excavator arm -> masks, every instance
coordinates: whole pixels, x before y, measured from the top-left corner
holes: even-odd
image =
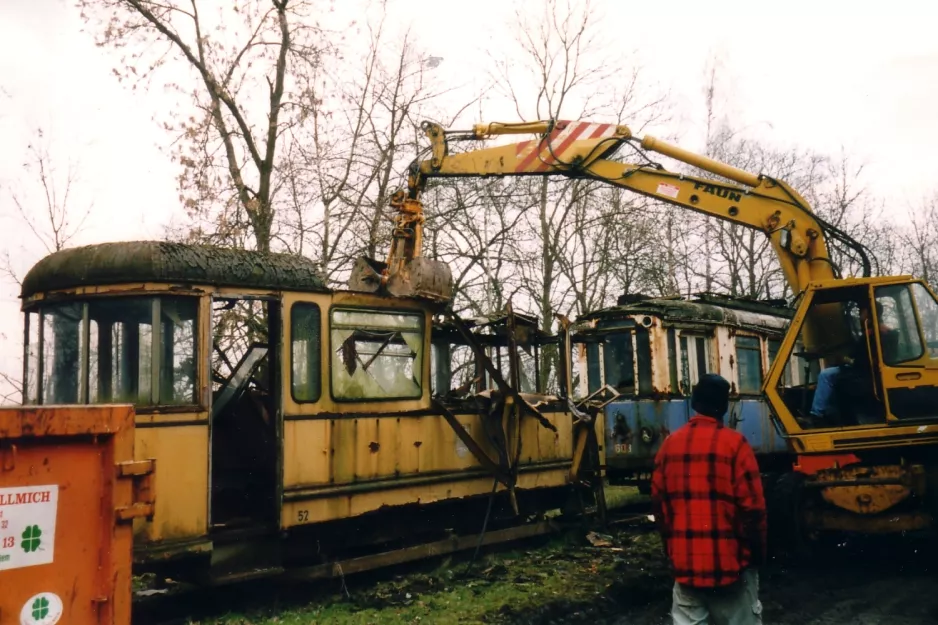
[[[627,126],[579,121],[538,121],[534,122],[478,124],[469,131],[446,131],[438,124],[426,122],[421,126],[431,142],[429,159],[415,161],[410,167],[407,193],[399,192],[391,202],[398,207],[397,221],[383,280],[409,285],[402,293],[427,293],[436,290],[439,299],[447,299],[452,289],[448,268],[438,265],[428,272],[428,260],[419,258],[420,226],[423,222],[421,196],[429,179],[451,177],[561,176],[599,181],[655,199],[762,231],[770,240],[788,284],[796,295],[802,293],[809,283],[837,279],[825,238],[825,229],[856,250],[869,276],[869,260],[862,246],[817,217],[801,195],[784,182],[764,175],[757,175],[679,148],[651,136],[636,138]],[[806,348],[841,345],[847,340],[837,304],[813,311],[803,337]],[[636,164],[612,160],[612,155],[627,143],[641,156],[647,151],[657,152],[718,176],[720,180],[691,176],[669,171],[654,163]],[[533,134],[538,137],[519,142],[451,153],[450,142],[477,141],[514,134]]]
[[[757,175],[682,149],[650,136],[635,138],[627,126],[579,121],[540,121],[514,124],[493,123],[474,126],[472,131],[461,133],[443,130],[438,124],[424,123],[423,128],[431,142],[432,157],[411,165],[408,200],[418,201],[428,179],[438,177],[556,175],[601,181],[636,193],[762,231],[768,236],[779,259],[784,276],[796,295],[810,282],[835,278],[835,270],[831,263],[822,225],[805,200],[786,183],[763,175]],[[611,160],[610,156],[625,144],[665,155],[720,177],[730,182],[697,177],[671,172],[652,164],[634,164]],[[507,134],[538,134],[540,138],[452,154],[449,149],[451,139],[481,140]],[[865,257],[862,246],[856,245],[861,257]]]

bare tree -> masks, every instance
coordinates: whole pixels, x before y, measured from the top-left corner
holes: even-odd
[[[47,254],[64,249],[82,229],[93,207],[93,202],[77,209],[74,205],[73,190],[80,176],[77,162],[70,160],[66,165],[63,173],[55,163],[50,152],[50,144],[41,128],[36,128],[34,139],[28,144],[22,167],[22,176],[16,181],[3,185],[19,222],[27,228]],[[20,275],[12,260],[9,250],[4,250],[0,263],[0,270],[17,284],[21,283]]]
[[[906,252],[906,265],[913,274],[923,279],[938,291],[938,239],[938,193],[933,193],[930,197],[926,197],[920,204],[909,211],[910,225],[899,235]]]
[[[313,17],[313,5],[305,0],[243,0],[202,10],[205,3],[194,0],[76,0],[84,19],[95,31],[97,45],[111,47],[126,54],[114,72],[120,78],[148,85],[165,65],[172,68],[163,83],[179,97],[178,108],[171,109],[162,121],[164,128],[177,137],[172,149],[181,170],[178,181],[181,199],[192,218],[203,218],[202,230],[213,231],[218,242],[245,245],[250,238],[257,250],[270,251],[278,210],[277,196],[283,185],[280,175],[285,132],[309,111],[296,102],[316,89],[311,79],[323,53],[324,36]]]
[[[93,208],[93,202],[76,203],[76,189],[80,181],[80,167],[76,161],[70,160],[62,167],[53,159],[51,142],[41,128],[37,128],[31,142],[27,145],[19,177],[0,183],[0,198],[6,198],[7,211],[21,227],[31,232],[32,237],[22,241],[16,263],[8,248],[0,258],[0,271],[15,284],[21,285],[24,260],[37,258],[35,250],[40,249],[45,255],[68,247],[81,232]],[[0,390],[0,403],[11,402],[23,395],[22,369],[18,366],[16,373],[0,371],[0,386],[7,390]],[[0,338],[7,340],[7,335],[0,331]],[[14,353],[21,353],[20,347]]]

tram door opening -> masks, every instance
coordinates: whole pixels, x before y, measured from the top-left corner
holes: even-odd
[[[211,522],[213,529],[276,524],[278,520],[277,501],[280,403],[278,355],[281,318],[281,302],[272,299],[224,298],[215,297],[213,301],[211,374],[213,394],[211,417]]]

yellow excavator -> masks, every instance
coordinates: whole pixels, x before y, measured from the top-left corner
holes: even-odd
[[[762,388],[776,426],[787,436],[793,460],[791,471],[782,475],[772,489],[778,500],[775,523],[797,541],[825,530],[874,533],[933,529],[938,513],[938,301],[925,282],[910,276],[871,277],[870,256],[862,245],[816,215],[803,197],[786,183],[763,174],[754,174],[680,148],[651,136],[637,137],[624,125],[579,121],[547,121],[478,124],[470,130],[448,130],[428,121],[421,126],[430,142],[430,158],[411,163],[407,190],[396,193],[391,204],[398,210],[388,262],[361,259],[349,281],[352,288],[450,301],[454,285],[447,265],[421,256],[423,213],[421,195],[430,179],[453,177],[557,176],[599,181],[668,203],[762,231],[769,239],[797,303],[796,313]],[[863,277],[843,277],[829,255],[828,242],[836,240],[852,252],[863,268]],[[715,180],[668,171],[647,157],[653,151],[714,175]],[[483,142],[504,135],[534,135],[523,141],[457,152],[450,149],[460,141]],[[642,158],[641,164],[616,160],[614,154],[626,145]]]

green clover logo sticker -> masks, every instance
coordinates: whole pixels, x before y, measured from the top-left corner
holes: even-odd
[[[27,527],[23,532],[21,546],[24,552],[28,553],[37,551],[41,543],[41,537],[42,532],[38,525],[33,525]]]
[[[44,619],[49,614],[49,601],[44,597],[39,597],[32,603],[32,616],[37,621]]]

